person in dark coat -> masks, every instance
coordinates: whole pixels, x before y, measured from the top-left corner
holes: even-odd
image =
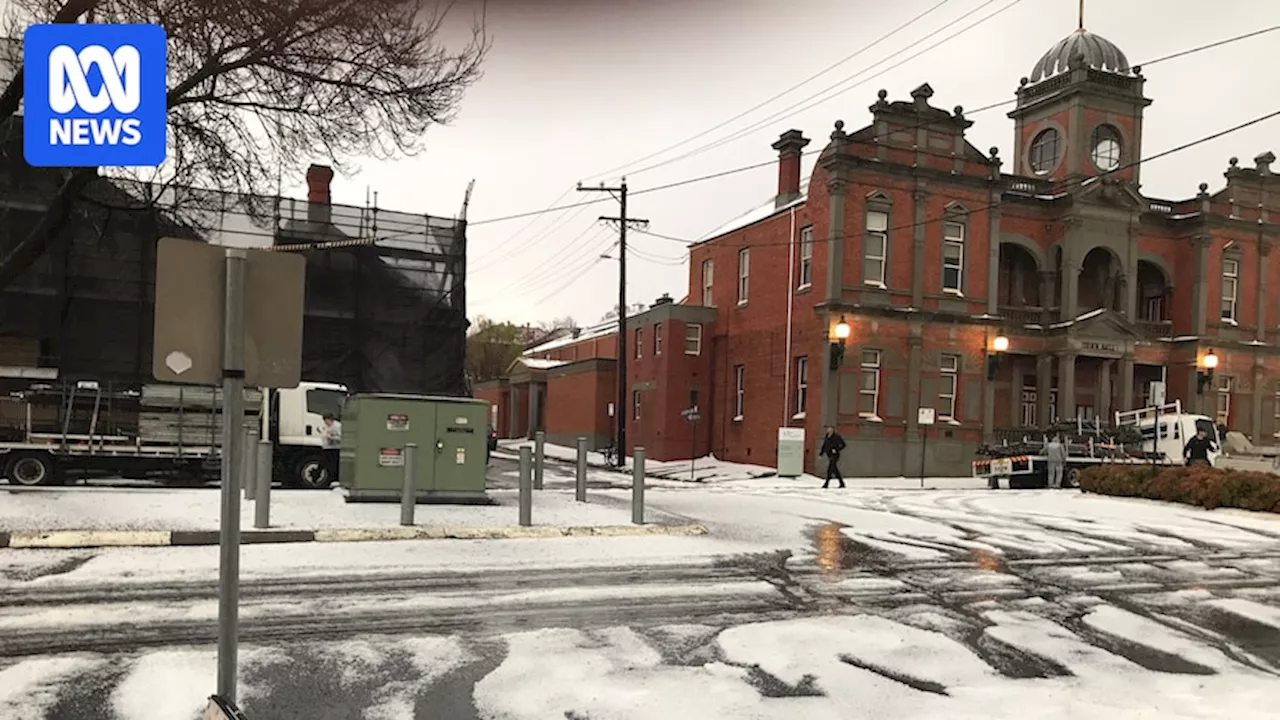
[[[842,437],[838,434],[833,426],[826,426],[824,439],[820,451],[820,455],[827,458],[828,462],[825,481],[823,487],[824,489],[829,488],[829,484],[833,478],[837,480],[840,488],[845,488],[846,485],[839,467],[840,456],[846,444]]]
[[[1216,444],[1207,436],[1207,432],[1203,429],[1199,429],[1194,437],[1187,442],[1184,447],[1184,455],[1187,466],[1211,466],[1212,464],[1208,456],[1210,452],[1218,451]]]

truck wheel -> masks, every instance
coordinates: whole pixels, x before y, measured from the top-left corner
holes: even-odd
[[[1069,488],[1079,488],[1078,480],[1081,470],[1073,467],[1074,468],[1068,468],[1064,474],[1063,486]]]
[[[20,452],[11,454],[6,465],[5,475],[12,482],[16,484],[30,487],[55,484],[56,470],[53,457],[47,453],[37,452]]]
[[[295,468],[294,477],[296,486],[308,489],[327,489],[331,486],[333,479],[326,464],[320,456],[306,456],[299,460]]]

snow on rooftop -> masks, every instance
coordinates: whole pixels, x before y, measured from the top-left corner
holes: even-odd
[[[803,204],[807,201],[808,187],[807,181],[802,184],[799,197],[791,202],[779,207],[776,203],[776,196],[759,206],[717,228],[700,239],[699,243],[714,239],[731,232],[736,231]]]
[[[529,358],[538,354],[569,346],[577,343],[604,337],[617,331],[617,320],[611,320],[592,327],[583,329],[576,335],[568,334],[529,349],[523,353],[522,358]]]
[[[530,357],[521,357],[517,360],[531,369],[551,369],[566,364],[566,361],[556,360],[552,360]]]

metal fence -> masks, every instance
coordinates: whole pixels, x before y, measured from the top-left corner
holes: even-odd
[[[174,235],[224,245],[302,252],[307,258],[303,375],[306,380],[344,383],[354,391],[464,394],[465,333],[465,222],[350,205],[335,205],[190,188],[165,187],[128,180],[102,178],[75,203],[72,220],[31,268],[0,294],[0,347],[21,345],[39,357],[39,365],[58,369],[61,380],[93,379],[133,385],[150,383],[156,240]],[[59,179],[56,171],[34,170],[21,161],[21,143],[6,153],[0,198],[0,256],[6,255],[39,221]]]

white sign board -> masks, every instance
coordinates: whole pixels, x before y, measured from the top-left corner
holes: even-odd
[[[1166,386],[1164,382],[1160,381],[1151,381],[1149,387],[1150,404],[1153,406],[1163,406],[1166,402]]]
[[[934,408],[922,408],[924,407],[918,409],[918,424],[923,425],[934,425],[936,417]]]
[[[799,477],[804,473],[805,450],[805,428],[780,427],[778,431],[778,459],[777,472],[778,476],[792,478]]]

